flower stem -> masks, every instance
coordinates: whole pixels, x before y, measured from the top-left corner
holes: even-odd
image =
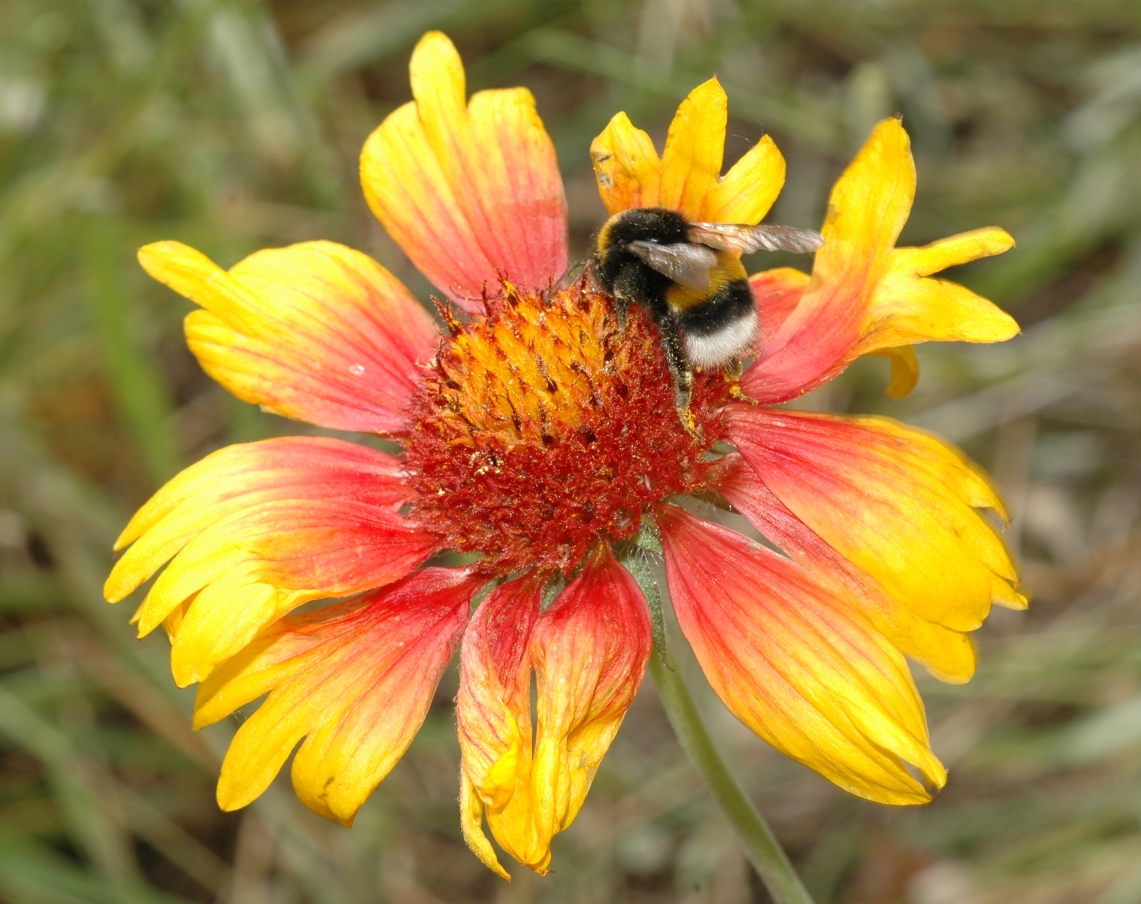
[[[729,771],[705,725],[689,691],[679,672],[672,670],[656,652],[650,656],[650,668],[669,719],[683,748],[734,827],[749,859],[776,904],[812,904],[811,897],[801,882],[787,856],[764,819]]]

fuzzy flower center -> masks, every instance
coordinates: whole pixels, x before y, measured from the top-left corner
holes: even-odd
[[[486,314],[452,326],[454,335],[442,345],[413,403],[414,427],[406,448],[415,517],[457,551],[482,553],[488,573],[505,574],[536,568],[569,572],[599,543],[627,539],[637,532],[646,507],[672,496],[701,488],[706,452],[721,432],[716,410],[728,397],[731,385],[721,374],[697,375],[692,407],[702,441],[686,432],[675,409],[673,384],[659,345],[657,328],[641,310],[632,310],[624,329],[619,324],[611,298],[584,281],[545,293],[521,292],[505,281],[502,296],[488,300]]]

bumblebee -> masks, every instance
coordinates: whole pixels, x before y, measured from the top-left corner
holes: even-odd
[[[623,323],[631,304],[643,305],[657,323],[665,356],[674,381],[676,406],[685,426],[692,430],[692,418],[689,413],[694,368],[731,367],[753,350],[759,325],[753,295],[740,255],[760,250],[810,252],[822,247],[823,237],[815,231],[775,225],[746,225],[688,222],[677,212],[663,208],[630,208],[611,217],[598,231],[591,266],[594,279],[614,300]]]

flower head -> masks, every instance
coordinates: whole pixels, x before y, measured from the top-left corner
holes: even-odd
[[[268,694],[239,730],[222,766],[217,800],[230,810],[263,793],[294,749],[293,786],[311,809],[347,824],[411,743],[446,665],[460,648],[461,827],[474,853],[505,877],[484,825],[504,850],[539,873],[547,872],[552,838],[571,823],[641,681],[653,643],[647,602],[620,558],[647,523],[658,530],[678,621],[714,689],[740,719],[772,744],[853,793],[888,804],[923,803],[945,780],[904,655],[948,681],[967,681],[976,663],[969,637],[994,603],[1021,608],[1014,565],[979,509],[1003,510],[992,485],[954,448],[885,418],[839,418],[768,407],[814,389],[866,352],[892,358],[891,394],[906,393],[919,375],[911,344],[928,340],[1002,341],[1018,328],[989,302],[931,273],[1011,246],[1004,231],[986,228],[919,248],[894,247],[914,195],[915,171],[900,122],[882,122],[834,189],[812,275],[780,268],[750,278],[762,329],[755,360],[743,374],[698,374],[689,429],[681,423],[655,321],[637,308],[623,323],[613,300],[588,277],[566,282],[566,206],[552,146],[524,89],[466,93],[460,57],[442,34],[424,36],[411,60],[413,101],[391,114],[366,142],[360,165],[366,200],[394,239],[445,296],[440,330],[400,283],[361,252],[319,241],[259,252],[226,271],[180,243],[160,242],[139,252],[146,271],[201,306],[186,319],[187,341],[207,372],[242,399],[322,427],[378,434],[404,443],[401,458],[336,438],[292,437],[226,447],[189,468],[160,490],[126,526],[105,595],[117,602],[162,570],[135,615],[141,635],[164,625],[178,684],[200,683],[194,724],[207,725]],[[715,79],[697,88],[679,108],[663,154],[620,113],[591,146],[601,195],[612,215],[633,206],[666,206],[694,220],[757,224],[782,186],[784,161],[767,137],[721,175],[727,99]],[[675,504],[687,494],[743,513],[779,553]],[[430,564],[443,551],[471,553],[464,568]],[[299,615],[292,611],[316,599],[337,601]]]

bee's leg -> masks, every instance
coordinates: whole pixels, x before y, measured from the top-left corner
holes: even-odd
[[[618,275],[614,282],[612,289],[612,296],[621,335],[625,335],[631,305],[644,295],[640,286],[642,277],[638,266],[631,265],[624,268]]]
[[[620,334],[624,336],[628,320],[630,303],[627,298],[620,294],[614,297],[614,306],[618,321]]]
[[[675,406],[684,428],[696,439],[702,439],[690,407],[693,385],[693,373],[689,363],[685,357],[681,337],[678,331],[677,324],[672,315],[667,314],[657,319],[663,348],[669,370],[673,379],[675,394]]]

